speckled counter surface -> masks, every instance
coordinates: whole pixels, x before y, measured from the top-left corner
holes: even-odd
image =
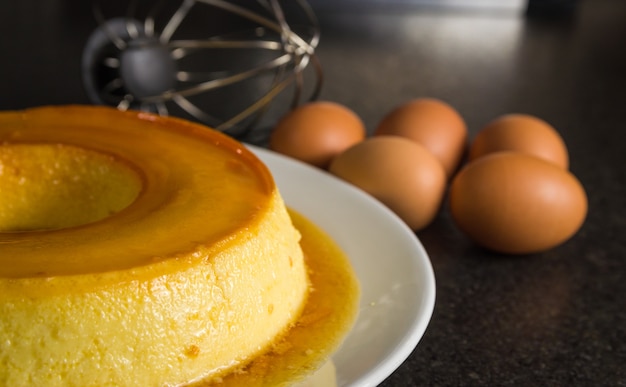
[[[583,227],[571,241],[545,253],[522,257],[503,256],[478,249],[455,228],[446,207],[431,226],[417,234],[431,257],[437,282],[437,298],[434,313],[425,335],[406,362],[381,385],[392,386],[626,386],[626,148],[626,2],[615,0],[582,0],[573,13],[554,18],[435,11],[427,9],[361,9],[319,10],[322,38],[318,51],[326,79],[321,98],[346,104],[361,115],[370,131],[392,107],[409,99],[424,96],[441,98],[457,108],[466,120],[471,137],[490,120],[504,113],[518,112],[536,114],[554,125],[562,134],[570,151],[571,171],[583,182],[589,198],[589,215]],[[0,71],[0,109],[14,109],[37,105],[88,102],[80,78],[80,57],[86,38],[95,26],[88,2],[55,0],[44,2],[24,1],[1,4]]]

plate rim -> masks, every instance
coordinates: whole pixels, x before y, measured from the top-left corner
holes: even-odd
[[[413,264],[420,267],[420,278],[423,285],[421,302],[412,315],[409,324],[409,329],[403,332],[402,339],[394,346],[389,348],[389,353],[386,357],[379,359],[375,365],[362,374],[355,380],[350,381],[346,384],[338,384],[343,387],[370,386],[376,386],[387,378],[401,366],[416,348],[424,334],[431,320],[434,311],[436,295],[436,285],[433,267],[427,252],[417,235],[392,211],[375,198],[356,187],[322,170],[295,159],[256,145],[243,144],[265,164],[272,174],[281,172],[272,169],[272,164],[276,162],[285,167],[300,170],[305,174],[321,179],[329,179],[329,183],[338,187],[341,192],[347,192],[346,195],[358,197],[359,201],[366,203],[373,211],[378,212],[394,224],[397,232],[403,233],[402,237],[412,242],[412,248],[418,253],[413,258]],[[336,350],[335,355],[342,351],[343,344]],[[361,316],[360,312],[356,319],[355,326]],[[285,202],[289,205],[289,199],[285,197]],[[329,236],[334,237],[332,232],[328,231]],[[363,281],[359,281],[363,291]],[[294,206],[295,211],[299,211],[298,207]],[[280,185],[277,181],[277,187],[281,189]],[[338,366],[337,373],[341,372]],[[348,257],[352,260],[356,258]]]

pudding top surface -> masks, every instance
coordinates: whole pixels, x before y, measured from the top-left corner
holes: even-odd
[[[61,144],[22,144],[6,143],[0,145],[0,232],[12,232],[60,229],[87,224],[103,219],[121,210],[131,204],[142,190],[142,177],[132,168],[114,157],[85,149]]]
[[[186,121],[138,112],[120,112],[111,108],[100,107],[67,106],[39,108],[14,112],[0,112],[0,146],[4,146],[4,160],[0,149],[0,171],[13,170],[12,179],[0,176],[4,197],[20,197],[43,206],[47,200],[59,206],[78,201],[96,203],[94,212],[84,219],[77,219],[81,213],[89,212],[82,207],[61,212],[70,212],[69,221],[42,224],[36,214],[25,212],[25,225],[16,226],[0,217],[0,278],[12,279],[90,274],[131,269],[169,260],[184,262],[196,259],[206,259],[212,250],[219,251],[224,245],[243,236],[245,230],[260,218],[269,205],[275,192],[274,182],[267,168],[241,144],[223,134]],[[30,161],[31,167],[19,170],[15,160],[27,160],[32,156],[41,158],[41,164],[56,163],[68,181],[85,178],[87,182],[75,189],[58,193],[52,185],[63,183],[63,179],[42,177],[40,168],[32,167],[38,163]],[[79,172],[72,175],[73,165],[89,165],[88,170],[109,168],[107,173]],[[19,179],[30,182],[31,188],[18,194]],[[202,257],[191,254],[199,247],[205,252]],[[97,198],[91,201],[84,199],[87,194]],[[13,208],[10,216],[19,218]],[[41,192],[52,192],[47,199]],[[11,159],[13,152],[21,155]],[[18,181],[14,169],[18,168]]]

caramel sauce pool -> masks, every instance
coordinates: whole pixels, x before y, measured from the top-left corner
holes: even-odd
[[[289,386],[307,377],[324,365],[339,346],[356,320],[360,291],[357,278],[346,255],[324,231],[300,214],[288,209],[295,227],[302,233],[301,243],[312,288],[301,316],[287,334],[267,351],[245,366],[221,378],[197,383],[193,386],[273,386]]]

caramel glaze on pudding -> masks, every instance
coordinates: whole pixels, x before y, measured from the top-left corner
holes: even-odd
[[[317,256],[305,258],[298,233],[267,168],[241,144],[220,133],[186,121],[136,112],[121,113],[111,108],[70,106],[0,113],[0,386],[162,386],[217,382],[227,386],[240,384],[232,375],[249,375],[257,385],[278,385],[301,378],[305,372],[284,372],[295,364],[304,370],[318,368],[340,342],[355,317],[357,285],[345,259],[336,254],[338,265],[323,276],[316,275],[315,262],[323,260],[324,251],[306,247]],[[318,287],[333,295],[334,306],[312,306]],[[330,277],[342,278],[347,287],[333,289]],[[321,341],[307,327],[320,323]],[[316,234],[304,219],[299,221],[306,234]],[[267,359],[278,365],[284,363],[288,352],[290,364],[268,368]]]

